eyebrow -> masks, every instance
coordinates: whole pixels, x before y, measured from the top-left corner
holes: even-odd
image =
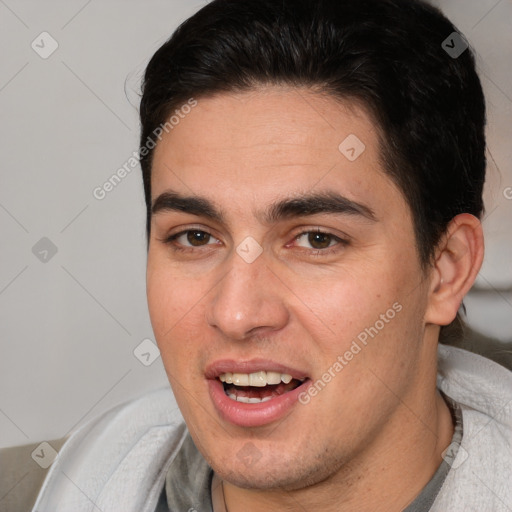
[[[375,222],[377,219],[372,209],[365,205],[349,199],[336,192],[330,190],[323,192],[302,194],[289,198],[277,201],[269,205],[265,211],[256,212],[256,217],[264,223],[273,224],[285,219],[323,214],[338,214],[359,217]],[[226,224],[226,219],[223,211],[217,208],[213,202],[206,198],[198,196],[184,196],[172,190],[168,190],[159,195],[154,201],[151,210],[152,215],[162,212],[171,211],[183,212],[215,221],[222,224]]]

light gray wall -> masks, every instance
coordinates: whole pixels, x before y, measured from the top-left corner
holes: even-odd
[[[475,286],[465,300],[469,324],[482,332],[499,339],[512,342],[512,113],[512,0],[439,0],[434,2],[456,25],[476,51],[478,69],[486,96],[488,115],[488,150],[487,154],[488,164],[485,198],[486,213],[483,223],[486,240],[486,256]]]
[[[0,45],[3,53],[0,69],[0,139],[2,162],[0,193],[1,260],[0,279],[0,447],[61,437],[77,425],[118,403],[168,383],[159,357],[146,367],[132,353],[144,339],[153,340],[145,299],[144,203],[139,168],[135,168],[102,201],[92,195],[138,148],[137,88],[145,63],[176,26],[206,2],[198,0],[100,1],[75,0],[71,1],[0,0]],[[476,293],[467,300],[471,323],[485,332],[507,339],[512,338],[512,287],[511,242],[512,199],[505,198],[506,187],[512,187],[512,150],[511,139],[512,79],[511,1],[450,0],[441,3],[478,52],[479,64],[489,104],[490,181],[486,191],[487,217],[484,224],[487,237],[487,258],[477,285],[490,291],[483,302]],[[41,32],[48,32],[59,47],[46,58],[54,43]],[[146,344],[138,350],[147,353]]]

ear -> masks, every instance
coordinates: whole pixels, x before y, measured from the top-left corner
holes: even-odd
[[[466,294],[472,286],[481,267],[484,253],[483,229],[480,220],[470,214],[465,213],[455,216],[448,226],[445,234],[438,245],[434,267],[431,272],[431,280],[427,307],[425,315],[425,322],[442,326],[450,324],[454,319]]]

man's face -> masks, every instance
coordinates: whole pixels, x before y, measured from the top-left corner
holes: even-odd
[[[206,200],[218,215],[192,209],[189,201],[161,201],[152,217],[147,276],[148,303],[153,328],[168,377],[180,408],[198,448],[220,476],[239,487],[294,489],[323,480],[350,461],[371,464],[371,455],[386,449],[380,441],[407,427],[407,421],[417,421],[402,403],[414,403],[424,393],[426,369],[433,359],[425,357],[423,317],[427,303],[427,284],[422,280],[410,211],[401,193],[383,171],[379,162],[376,126],[365,111],[304,90],[276,87],[237,94],[223,94],[202,100],[156,145],[152,174],[152,201],[166,192]],[[272,205],[290,201],[287,207],[270,209]],[[319,196],[330,194],[331,201],[320,202]],[[305,209],[309,196],[315,196],[310,209]],[[233,372],[235,383],[223,383]]]

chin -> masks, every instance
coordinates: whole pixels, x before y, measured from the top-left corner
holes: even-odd
[[[259,490],[298,489],[307,486],[307,484],[297,480],[298,475],[290,474],[293,472],[286,472],[284,475],[282,471],[276,471],[259,468],[248,469],[243,467],[225,469],[217,472],[222,479],[239,488]]]
[[[258,461],[245,464],[235,457],[236,462],[231,461],[212,465],[213,469],[222,479],[239,488],[259,490],[277,490],[294,491],[320,483],[331,476],[331,471],[327,472],[326,468],[330,467],[324,459],[320,464],[308,463],[301,457],[296,460],[287,461],[277,453],[269,457],[261,457]]]

